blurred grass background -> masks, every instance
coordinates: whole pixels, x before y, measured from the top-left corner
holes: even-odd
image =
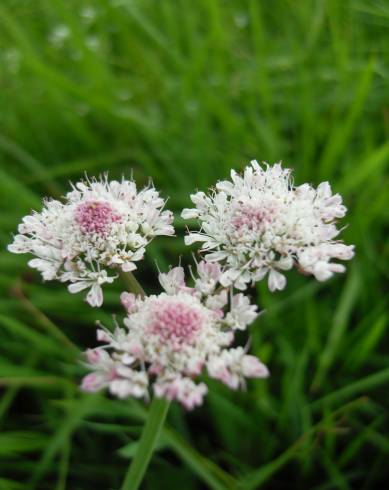
[[[3,0],[0,5],[0,377],[0,490],[39,489],[118,489],[128,460],[133,456],[146,411],[142,404],[110,400],[108,396],[81,395],[77,386],[84,369],[78,364],[79,349],[95,344],[95,319],[112,326],[111,313],[120,313],[117,303],[119,284],[109,290],[103,312],[89,309],[80,296],[69,295],[61,284],[42,284],[37,274],[27,268],[25,256],[13,256],[5,248],[22,216],[39,207],[43,195],[61,196],[68,188],[68,181],[108,170],[112,176],[133,174],[140,186],[151,176],[177,215],[176,226],[179,239],[155,239],[137,276],[149,290],[155,289],[155,259],[163,269],[183,252],[184,223],[178,218],[180,209],[189,205],[188,194],[227,176],[231,168],[241,169],[251,159],[279,161],[294,168],[296,182],[329,180],[350,209],[343,235],[346,242],[356,244],[357,255],[345,275],[324,284],[291,273],[284,293],[270,294],[262,284],[257,290],[259,306],[267,311],[252,328],[252,350],[268,364],[273,376],[267,381],[250,382],[246,392],[233,393],[214,382],[203,408],[188,414],[174,406],[144,484],[144,489],[341,489],[382,489],[388,477],[388,401],[387,298],[384,288],[388,278],[388,232],[389,89],[389,4],[384,0],[277,0],[270,2],[255,0],[87,0]]]

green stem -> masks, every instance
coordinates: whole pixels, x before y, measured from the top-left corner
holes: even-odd
[[[162,429],[169,408],[170,402],[165,399],[155,397],[151,403],[147,419],[140,439],[138,448],[134,458],[129,468],[122,486],[120,490],[137,490],[141,483],[153,453],[154,448]]]
[[[125,285],[128,290],[128,291],[140,296],[144,297],[146,294],[144,290],[133,274],[130,272],[120,272],[120,276]]]
[[[141,483],[150,461],[157,441],[163,426],[169,408],[170,402],[164,399],[160,399],[155,397],[151,403],[147,418],[138,445],[137,451],[128,469],[125,479],[123,483],[122,490],[137,490]],[[122,272],[120,275],[128,291],[143,297],[145,296],[145,291],[131,272],[127,273]]]

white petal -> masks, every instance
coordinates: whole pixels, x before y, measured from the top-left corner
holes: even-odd
[[[242,359],[242,369],[244,377],[259,378],[265,378],[269,376],[269,371],[267,367],[254,356],[250,355],[245,355]]]
[[[126,262],[122,264],[121,268],[123,272],[130,272],[137,269],[137,266],[132,262]]]
[[[205,242],[210,238],[207,236],[196,233],[190,233],[189,235],[185,236],[184,241],[185,241],[185,245],[189,246],[196,242]]]
[[[181,213],[181,217],[184,219],[189,219],[198,218],[199,214],[197,209],[191,209],[185,208]]]
[[[80,282],[73,283],[69,285],[68,286],[68,291],[73,294],[77,293],[91,286],[89,282],[84,282],[80,281]]]
[[[283,270],[288,270],[292,268],[293,266],[293,258],[290,256],[285,256],[287,257],[283,257],[277,262],[276,263],[277,268],[279,268]]]
[[[99,307],[102,305],[103,301],[103,295],[101,286],[98,284],[94,284],[91,288],[86,297],[86,301],[93,307]]]
[[[286,279],[284,275],[274,269],[271,269],[269,274],[268,283],[269,288],[271,292],[284,289],[286,284]]]

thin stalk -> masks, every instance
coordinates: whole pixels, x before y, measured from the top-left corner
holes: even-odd
[[[125,285],[128,290],[128,291],[140,296],[144,297],[146,294],[144,290],[133,274],[130,272],[120,272],[120,276]]]
[[[138,448],[134,458],[131,463],[122,486],[120,490],[137,490],[142,481],[152,456],[154,448],[162,429],[169,408],[170,402],[165,399],[155,397],[151,403],[147,419],[140,439]]]
[[[137,490],[142,481],[150,461],[157,441],[163,427],[166,416],[170,405],[169,401],[155,397],[151,402],[150,407],[138,446],[137,451],[128,469],[125,479],[123,483],[122,490]],[[132,273],[130,272],[120,274],[123,281],[128,291],[143,297],[145,296],[145,292],[142,287]]]

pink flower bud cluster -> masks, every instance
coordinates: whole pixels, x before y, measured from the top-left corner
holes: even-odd
[[[177,267],[164,274],[160,274],[160,280],[165,292],[143,298],[130,293],[122,293],[121,300],[127,312],[123,327],[117,327],[113,333],[100,329],[97,336],[105,345],[87,353],[88,364],[92,372],[85,377],[82,384],[84,390],[92,392],[107,387],[111,393],[122,398],[130,396],[149,398],[150,386],[156,396],[178,401],[188,409],[201,405],[208,388],[203,382],[195,382],[198,375],[205,371],[209,376],[219,380],[231,388],[236,389],[244,384],[245,378],[262,378],[268,376],[268,370],[255,356],[247,355],[243,347],[232,347],[236,330],[244,330],[257,316],[257,308],[241,293],[236,294],[220,285],[221,269],[219,265],[201,262],[198,266],[193,288],[185,284],[183,268]]]

